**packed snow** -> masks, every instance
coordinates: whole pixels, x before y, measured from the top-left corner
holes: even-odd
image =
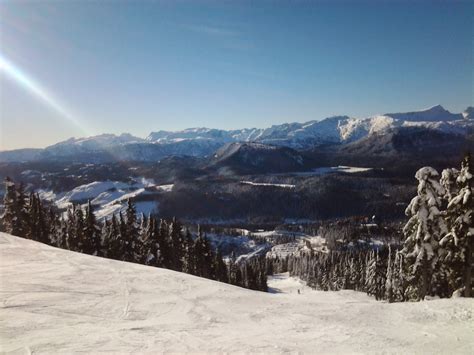
[[[34,353],[111,352],[118,353],[171,352],[280,353],[284,352],[331,353],[458,353],[472,354],[474,346],[473,308],[474,299],[447,299],[410,303],[390,304],[376,301],[362,293],[350,291],[328,292],[310,290],[301,281],[284,274],[275,276],[269,280],[270,292],[266,293],[244,289],[172,271],[89,256],[55,248],[2,233],[0,237],[1,300],[0,307],[0,352]]]

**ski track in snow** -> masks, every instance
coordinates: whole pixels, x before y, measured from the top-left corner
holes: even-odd
[[[55,248],[1,233],[0,238],[0,351],[24,353],[117,352],[121,353],[184,352],[222,352],[269,353],[296,352],[319,353],[472,353],[474,342],[473,299],[455,299],[393,304],[378,302],[364,294],[351,291],[329,292],[315,291],[305,286],[303,282],[284,274],[274,276],[269,283],[271,292],[265,293],[248,290],[172,271],[94,257]]]

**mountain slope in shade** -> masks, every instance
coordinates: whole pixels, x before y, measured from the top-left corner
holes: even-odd
[[[23,353],[152,353],[156,352],[247,353],[281,353],[285,352],[322,353],[471,353],[474,346],[474,335],[472,313],[474,299],[449,299],[393,304],[378,302],[364,294],[351,291],[329,292],[311,290],[298,280],[287,275],[278,275],[270,280],[271,294],[244,289],[168,270],[99,258],[54,248],[35,242],[0,233],[0,272],[1,286],[0,301],[0,351]]]
[[[231,143],[218,150],[210,160],[208,167],[220,170],[222,172],[228,172],[240,174],[247,173],[272,172],[283,172],[304,170],[307,166],[305,158],[299,153],[291,148],[275,146],[258,143]]]
[[[24,149],[19,149],[4,151],[0,151],[0,162],[12,162],[33,161],[39,159],[44,149],[28,148],[22,148]]]
[[[414,126],[403,126],[394,128],[386,132],[370,135],[358,141],[340,147],[339,152],[345,154],[361,156],[418,156],[431,155],[443,157],[454,156],[462,156],[463,152],[474,149],[474,141],[465,135],[455,132],[448,132],[430,129],[424,127]]]

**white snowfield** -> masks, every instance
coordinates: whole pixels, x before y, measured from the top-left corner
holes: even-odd
[[[0,234],[1,301],[0,306],[0,351],[5,352],[54,354],[83,352],[88,353],[110,352],[119,353],[195,352],[260,353],[302,352],[309,353],[472,353],[474,345],[473,299],[455,299],[435,300],[418,303],[390,304],[375,301],[363,294],[350,291],[336,292],[318,292],[305,287],[301,282],[286,275],[279,275],[270,281],[274,293],[265,293],[248,290],[171,271],[93,257],[58,249],[5,234]]]
[[[266,183],[261,183],[249,181],[240,181],[241,184],[244,184],[254,186],[264,186],[268,187],[269,186],[273,187],[286,188],[292,189],[296,187],[296,185],[290,184],[284,184]]]
[[[112,181],[95,181],[91,183],[78,186],[71,190],[57,195],[53,191],[39,190],[40,197],[54,202],[59,209],[66,209],[73,204],[81,203],[84,209],[87,205],[85,201],[90,200],[95,209],[95,214],[98,219],[108,219],[114,214],[125,211],[127,207],[127,200],[136,198],[140,196],[151,196],[172,191],[174,184],[160,185],[155,185],[142,177],[141,181],[130,182]],[[154,199],[147,201],[135,201],[135,205],[137,213],[146,215],[156,212],[159,207],[159,203]]]

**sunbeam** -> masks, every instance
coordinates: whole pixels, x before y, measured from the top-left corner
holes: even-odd
[[[85,127],[78,121],[76,117],[67,110],[63,105],[59,104],[58,100],[39,84],[29,75],[28,75],[0,54],[0,72],[4,73],[16,83],[25,89],[31,94],[40,100],[70,122],[72,124],[81,130],[86,136],[87,134]]]

